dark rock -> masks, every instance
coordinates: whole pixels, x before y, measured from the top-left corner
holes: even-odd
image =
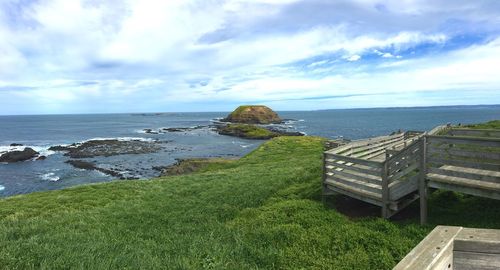
[[[146,128],[148,129],[143,129],[144,132],[148,134],[159,134],[159,132],[157,131],[153,131],[152,129]]]
[[[52,146],[48,148],[48,150],[53,151],[69,151],[72,147],[70,146],[65,146],[59,145],[57,146]],[[73,147],[76,146],[76,144],[73,144]]]
[[[12,147],[21,146],[23,146],[23,144],[16,143],[13,143],[9,145]]]
[[[122,179],[122,178],[125,179],[125,177],[119,172],[109,169],[102,168],[98,167],[93,163],[85,161],[79,160],[69,160],[64,163],[67,163],[71,165],[76,168],[88,170],[95,170],[114,177]]]
[[[4,154],[0,156],[0,162],[5,162],[10,163],[29,160],[39,155],[40,154],[31,148],[27,147],[24,150],[20,151],[11,151]]]
[[[54,146],[49,148],[49,150],[58,151],[68,151],[64,156],[69,156],[72,158],[87,158],[99,156],[105,156],[105,157],[117,155],[130,154],[143,154],[156,152],[160,150],[161,148],[158,143],[147,142],[138,140],[123,141],[114,139],[108,140],[92,140],[79,144],[73,144],[69,146]]]
[[[42,155],[42,156],[37,157],[36,159],[37,161],[41,160],[45,160],[47,157]]]

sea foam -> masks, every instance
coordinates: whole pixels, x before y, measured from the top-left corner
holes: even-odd
[[[6,190],[5,189],[5,187],[1,185],[0,186],[0,191]]]
[[[52,172],[49,173],[48,173],[41,175],[41,178],[46,181],[50,181],[54,182],[59,180],[61,178],[54,173]]]
[[[51,155],[55,153],[55,151],[48,150],[49,147],[47,146],[36,146],[28,145],[18,146],[0,145],[0,155],[4,154],[8,152],[17,151],[22,151],[26,148],[31,148],[36,151],[40,153],[41,156],[47,156]]]

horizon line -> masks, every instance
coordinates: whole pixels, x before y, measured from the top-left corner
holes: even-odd
[[[149,112],[107,112],[85,113],[58,113],[36,114],[0,114],[0,117],[15,116],[47,116],[70,115],[91,115],[132,114],[164,114],[187,113],[226,113],[231,111],[163,111],[165,112],[153,111]],[[401,109],[424,108],[432,108],[455,107],[472,107],[489,106],[491,107],[500,106],[500,104],[476,104],[474,105],[442,105],[420,106],[404,106],[382,107],[365,107],[343,108],[320,109],[304,110],[273,110],[277,112],[306,112],[319,111],[342,110],[352,110],[375,109]],[[268,105],[262,104],[251,104],[247,106],[258,105]]]

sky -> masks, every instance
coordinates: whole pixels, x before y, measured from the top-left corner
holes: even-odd
[[[500,104],[500,0],[484,0],[405,0],[383,1],[359,0],[95,0],[0,0],[0,115],[140,112],[229,111],[242,104],[265,104],[277,110],[306,110],[352,108],[489,104]]]

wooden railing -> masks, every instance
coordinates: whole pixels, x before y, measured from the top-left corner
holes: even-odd
[[[428,187],[451,190],[489,198],[500,199],[500,131],[496,130],[455,128],[450,126],[439,126],[427,133],[413,131],[352,142],[338,147],[325,152],[324,187],[382,207],[382,217],[389,217],[398,211],[419,196],[421,205],[421,222],[425,224],[427,217],[427,194]],[[413,193],[418,190],[418,196]],[[476,137],[480,135],[486,137]]]

